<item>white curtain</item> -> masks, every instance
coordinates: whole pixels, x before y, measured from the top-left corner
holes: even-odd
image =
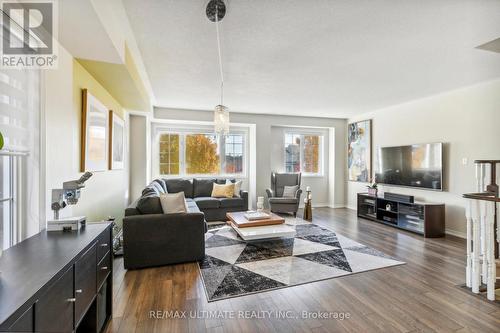
[[[39,231],[41,207],[40,188],[40,136],[41,102],[40,97],[41,93],[40,84],[40,70],[16,69],[0,69],[0,130],[4,137],[4,147],[0,154],[4,160],[10,159],[13,169],[8,179],[2,179],[2,183],[10,183],[12,187],[13,206],[12,210],[13,220],[11,242],[13,244]]]

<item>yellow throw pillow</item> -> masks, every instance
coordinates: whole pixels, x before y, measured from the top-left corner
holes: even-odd
[[[214,183],[213,186],[212,197],[219,198],[232,198],[234,194],[234,190],[235,184],[225,184],[223,185]]]

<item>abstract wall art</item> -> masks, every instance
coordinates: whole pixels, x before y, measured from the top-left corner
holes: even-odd
[[[348,181],[371,182],[371,166],[372,154],[371,147],[372,125],[371,120],[366,120],[348,124]]]

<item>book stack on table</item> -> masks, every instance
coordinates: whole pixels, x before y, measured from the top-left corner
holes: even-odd
[[[254,211],[249,211],[244,214],[244,216],[245,218],[250,221],[263,220],[268,219],[272,216],[269,214],[264,212]]]
[[[266,226],[282,224],[285,222],[284,218],[270,212],[256,211],[249,211],[245,212],[236,212],[226,213],[229,220],[228,223],[234,227],[241,228],[262,226]]]

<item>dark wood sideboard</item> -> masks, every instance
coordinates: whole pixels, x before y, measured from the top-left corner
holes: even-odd
[[[445,205],[437,203],[408,203],[370,195],[367,193],[358,193],[357,206],[358,217],[369,219],[380,223],[420,234],[427,238],[445,237]]]
[[[110,223],[90,223],[79,231],[69,232],[42,232],[25,240],[5,251],[0,259],[0,332],[102,332],[112,315],[112,266],[113,254],[111,250],[112,236]]]

